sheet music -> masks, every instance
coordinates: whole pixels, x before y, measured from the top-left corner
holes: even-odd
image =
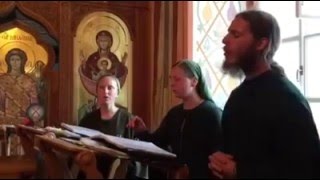
[[[126,138],[118,137],[104,134],[100,134],[102,135],[98,136],[104,139],[108,142],[120,148],[130,150],[142,151],[160,155],[164,155],[170,157],[176,157],[176,155],[165,150],[160,148],[154,144],[150,142],[140,141],[130,139]]]
[[[89,137],[100,136],[98,135],[103,134],[99,131],[83,127],[71,125],[69,124],[62,123],[61,126],[77,134],[78,134]]]
[[[176,155],[165,150],[161,148],[150,142],[140,141],[138,141],[126,138],[109,135],[103,133],[99,131],[91,129],[73,125],[62,123],[61,126],[73,132],[74,133],[86,136],[92,139],[101,139],[121,149],[128,151],[137,151],[149,153],[157,155],[169,157],[174,158],[176,157]]]

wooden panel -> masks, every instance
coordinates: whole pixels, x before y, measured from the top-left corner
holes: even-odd
[[[135,11],[136,17],[137,17],[134,22],[136,30],[136,36],[135,41],[133,44],[133,56],[134,60],[133,65],[133,95],[132,99],[133,103],[133,113],[143,118],[149,128],[152,115],[152,107],[151,103],[152,97],[152,89],[151,89],[153,77],[153,48],[152,44],[154,44],[151,32],[153,25],[152,18],[152,13],[149,11]]]
[[[0,16],[4,16],[8,13],[12,11],[14,8],[16,3],[14,2],[16,1],[1,1],[0,4]]]
[[[131,36],[133,40],[136,34],[135,29],[135,19],[137,18],[135,15],[135,11],[137,11],[142,10],[142,11],[146,10],[146,3],[141,3],[141,5],[140,6],[136,6],[137,2],[131,2],[121,1],[121,3],[119,2],[110,2],[102,3],[104,2],[90,3],[86,2],[72,3],[71,14],[72,12],[72,23],[71,27],[73,33],[76,33],[76,30],[79,24],[84,17],[91,13],[99,11],[103,11],[107,12],[112,13],[120,17],[125,23],[128,27]]]
[[[72,2],[61,2],[61,10],[60,14],[61,14],[60,18],[61,24],[64,24],[60,28],[60,39],[62,40],[60,44],[60,60],[59,64],[60,68],[60,74],[59,78],[60,82],[59,91],[59,122],[55,122],[56,124],[60,124],[60,122],[72,122],[73,92],[73,38],[70,26],[71,26],[71,6]]]
[[[59,22],[59,13],[60,5],[59,1],[45,1],[41,2],[35,1],[18,1],[17,5],[21,11],[34,19],[44,25],[52,36],[58,39]]]
[[[137,9],[143,9],[147,10],[149,5],[150,1],[71,1],[74,3],[79,5],[80,4],[86,5],[87,6],[96,7],[100,7],[106,5],[111,6],[115,8],[129,8],[130,10]]]
[[[52,71],[48,73],[48,108],[47,106],[48,112],[48,119],[45,125],[46,126],[55,126],[59,125],[60,120],[59,119],[59,102],[60,98],[58,98],[59,96],[59,73],[55,71]]]

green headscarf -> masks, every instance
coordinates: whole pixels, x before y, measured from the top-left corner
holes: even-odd
[[[199,64],[191,60],[181,60],[183,61],[179,61],[172,66],[175,67],[177,66],[184,70],[184,71],[189,78],[195,78],[198,80],[198,84],[197,85],[196,90],[199,96],[203,99],[208,100],[213,102],[212,98],[210,94],[206,83],[200,67]]]

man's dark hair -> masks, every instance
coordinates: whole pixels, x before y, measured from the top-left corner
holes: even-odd
[[[270,65],[273,71],[277,72],[283,75],[285,75],[284,69],[281,66],[274,62],[273,58],[275,54],[279,47],[281,39],[280,32],[280,28],[278,23],[274,16],[266,12],[259,10],[249,10],[247,11],[243,11],[236,15],[236,17],[241,18],[249,23],[250,27],[250,31],[252,32],[254,38],[258,40],[262,38],[267,38],[269,41],[268,47],[265,49],[264,54],[263,54]]]

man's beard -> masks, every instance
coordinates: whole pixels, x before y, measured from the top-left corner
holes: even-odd
[[[232,60],[232,62],[237,62],[233,64],[228,64],[228,60],[224,60],[222,67],[222,71],[224,74],[228,74],[232,77],[234,78],[238,78],[242,79],[245,75],[246,74],[251,72],[254,71],[255,62],[257,58],[257,52],[251,51],[251,49],[248,51],[243,55],[239,57],[238,58],[236,61]]]
[[[242,70],[239,66],[235,66],[235,65],[228,64],[226,60],[225,59],[222,65],[222,70],[223,74],[227,74],[234,78],[237,78],[242,79],[244,75],[243,71]]]

